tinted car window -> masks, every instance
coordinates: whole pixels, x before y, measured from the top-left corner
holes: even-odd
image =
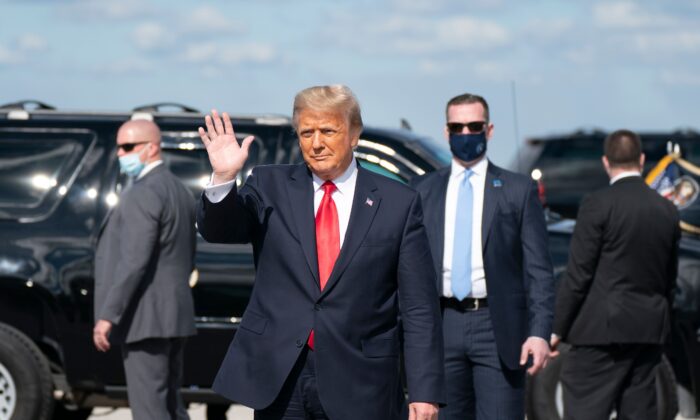
[[[45,217],[53,210],[63,196],[67,194],[86,152],[94,141],[94,137],[91,133],[83,131],[68,132],[21,130],[1,130],[0,135],[0,192],[0,218],[20,218],[28,221]]]
[[[190,190],[195,198],[198,199],[203,189],[208,183],[212,171],[207,154],[196,132],[164,132],[162,136],[162,147],[165,163],[169,168]],[[245,137],[252,135],[254,140],[249,149],[249,155],[245,165],[239,176],[239,185],[255,165],[266,163],[264,158],[268,155],[270,142],[266,142],[258,136],[250,133],[235,133],[239,144]]]

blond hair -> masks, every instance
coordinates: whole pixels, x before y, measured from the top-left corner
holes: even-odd
[[[338,84],[327,86],[316,86],[307,88],[299,92],[295,97],[294,102],[292,124],[296,130],[298,122],[298,115],[302,110],[329,111],[335,111],[343,113],[346,115],[351,129],[361,131],[363,126],[359,103],[353,92],[346,86]]]

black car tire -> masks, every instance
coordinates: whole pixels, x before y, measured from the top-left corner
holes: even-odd
[[[526,411],[528,420],[560,420],[563,406],[560,381],[559,379],[562,366],[562,358],[567,356],[568,347],[562,344],[560,356],[549,361],[548,366],[534,376],[528,377],[526,393]],[[668,359],[664,355],[657,369],[656,377],[658,420],[674,420],[678,410],[678,400],[676,390],[675,376]]]
[[[15,420],[47,420],[51,418],[53,406],[52,391],[52,378],[48,362],[34,342],[21,332],[13,327],[0,323],[0,363],[10,375],[16,390],[16,403],[14,407],[14,413],[11,418]]]
[[[87,420],[93,412],[92,408],[85,408],[71,409],[67,408],[59,403],[55,403],[54,410],[52,420]]]

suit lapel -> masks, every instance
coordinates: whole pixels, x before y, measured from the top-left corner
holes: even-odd
[[[317,255],[315,234],[314,199],[313,183],[309,171],[305,164],[299,164],[290,177],[290,186],[287,190],[290,206],[292,210],[296,234],[301,246],[316,286],[315,289],[319,291],[319,280]]]
[[[378,194],[376,185],[366,171],[358,165],[358,169],[357,178],[350,217],[346,234],[341,250],[330,277],[321,295],[323,297],[334,287],[345,270],[363,241],[372,223],[381,202],[381,198]]]
[[[487,171],[486,180],[484,188],[483,208],[482,219],[482,250],[485,250],[488,238],[501,195],[502,195],[503,183],[500,177],[501,170],[496,166],[489,162]]]

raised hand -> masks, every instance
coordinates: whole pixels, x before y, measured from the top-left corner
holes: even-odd
[[[240,146],[237,141],[229,115],[224,112],[221,119],[214,108],[210,115],[205,115],[205,120],[206,130],[200,126],[198,130],[202,141],[207,151],[213,171],[213,175],[212,184],[216,185],[234,180],[243,167],[247,159],[250,145],[255,137],[249,136],[245,138]]]

